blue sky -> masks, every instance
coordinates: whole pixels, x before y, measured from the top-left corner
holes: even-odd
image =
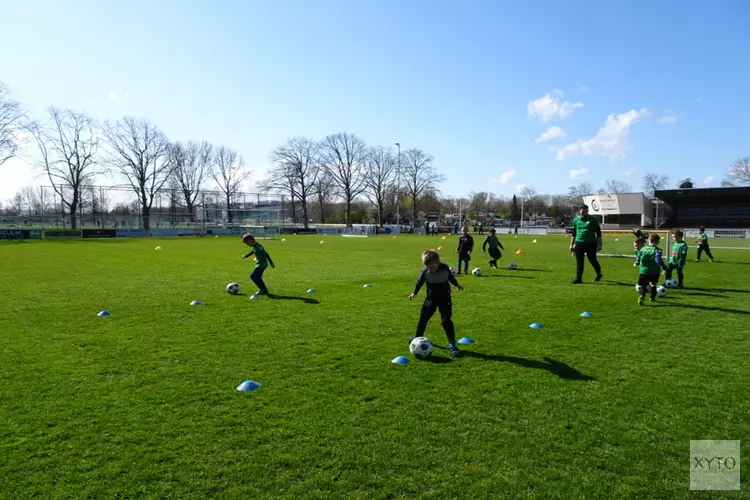
[[[213,1],[4,1],[0,47],[0,77],[34,117],[51,105],[83,110],[103,120],[128,115],[150,119],[173,140],[208,140],[242,152],[257,181],[269,166],[268,152],[291,136],[319,137],[346,130],[373,144],[423,148],[435,157],[435,166],[447,177],[441,192],[456,196],[483,189],[509,196],[524,184],[544,193],[564,193],[568,186],[585,180],[601,188],[607,179],[624,180],[639,190],[644,172],[669,174],[672,182],[691,176],[698,185],[718,185],[733,161],[750,153],[750,54],[750,2],[744,1],[525,1]],[[28,166],[17,160],[0,170],[0,200],[5,200],[23,185],[34,182]]]

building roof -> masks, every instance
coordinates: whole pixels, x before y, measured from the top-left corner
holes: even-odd
[[[750,202],[750,187],[722,187],[718,188],[700,188],[686,189],[664,190],[655,191],[654,196],[670,205],[678,205],[686,203],[714,203],[719,204],[723,203]]]

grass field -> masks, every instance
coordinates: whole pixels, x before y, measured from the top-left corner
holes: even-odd
[[[484,277],[459,277],[466,290],[453,293],[457,335],[476,339],[457,360],[438,347],[432,360],[397,366],[389,360],[407,352],[421,303],[407,300],[420,269],[421,250],[446,244],[445,260],[454,267],[455,236],[444,241],[424,236],[357,238],[297,236],[263,242],[278,265],[265,276],[277,299],[226,295],[224,285],[237,280],[249,294],[255,291],[247,277],[253,263],[239,259],[247,250],[237,238],[213,238],[0,242],[0,371],[0,491],[3,498],[509,498],[740,498],[745,492],[703,493],[689,491],[690,439],[746,439],[750,430],[750,282],[750,251],[716,251],[717,263],[687,264],[686,288],[652,305],[637,306],[634,285],[638,275],[630,259],[603,259],[604,281],[592,285],[588,266],[584,285],[569,285],[575,267],[564,237],[511,237],[500,235],[507,250],[500,264],[517,261],[519,270],[490,270],[479,252],[472,263],[484,269]],[[436,346],[446,342],[437,317],[427,331]],[[234,389],[247,378],[261,382],[262,388],[245,394]],[[111,310],[111,318],[96,317],[101,309]],[[528,328],[533,321],[545,326],[540,331]]]

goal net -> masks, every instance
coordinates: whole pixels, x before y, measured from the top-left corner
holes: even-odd
[[[706,234],[708,238],[709,247],[713,249],[739,249],[750,250],[750,230],[740,229],[707,229]],[[697,241],[700,233],[698,229],[684,229],[685,239],[689,246],[693,247],[697,246]]]
[[[605,257],[630,258],[635,258],[633,243],[637,236],[631,231],[623,230],[602,230],[602,249],[598,256]],[[667,255],[672,243],[672,237],[670,231],[656,230],[657,231],[642,230],[642,234],[646,236],[655,233],[661,237],[659,246]]]

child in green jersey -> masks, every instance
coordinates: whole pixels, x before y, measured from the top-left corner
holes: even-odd
[[[671,253],[668,262],[668,267],[665,273],[666,280],[672,279],[672,274],[675,269],[677,270],[678,283],[677,288],[683,288],[684,277],[683,270],[686,262],[688,250],[688,246],[684,239],[684,233],[678,230],[673,233],[674,237],[674,243],[672,244]]]
[[[495,228],[491,228],[490,233],[483,242],[482,250],[484,253],[489,245],[489,254],[491,258],[489,261],[489,266],[492,268],[497,268],[497,262],[501,257],[501,249],[505,250],[501,243],[497,237]]]
[[[639,305],[643,305],[646,293],[650,286],[650,302],[656,301],[657,287],[662,268],[666,272],[667,268],[662,259],[662,251],[658,246],[661,237],[657,234],[653,233],[649,235],[649,245],[638,250],[637,259],[640,274],[638,284],[640,288],[638,301]]]

